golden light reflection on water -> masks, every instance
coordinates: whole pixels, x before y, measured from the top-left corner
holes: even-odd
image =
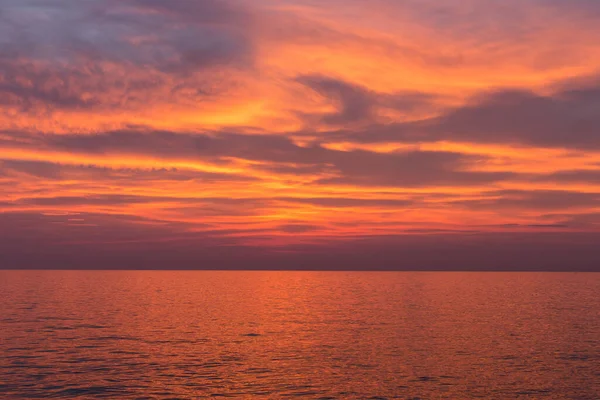
[[[472,273],[248,272],[31,272],[2,271],[0,285],[5,301],[0,314],[1,396],[80,398],[201,398],[217,395],[269,398],[294,397],[311,398],[473,398],[597,398],[600,351],[600,278],[596,274]]]

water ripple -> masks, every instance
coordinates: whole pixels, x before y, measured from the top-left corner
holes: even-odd
[[[213,398],[308,399],[461,399],[465,398],[522,399],[600,399],[600,381],[600,276],[584,274],[482,274],[338,273],[173,273],[149,272],[63,273],[55,271],[15,280],[6,272],[0,282],[0,293],[4,294],[0,317],[0,399],[95,399],[151,400]]]

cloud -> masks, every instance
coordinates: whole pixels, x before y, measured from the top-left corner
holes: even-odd
[[[315,206],[336,208],[363,207],[379,207],[402,208],[413,206],[417,204],[416,200],[410,199],[366,199],[342,197],[332,197],[328,198],[278,198],[278,200],[293,203],[307,204]]]
[[[279,135],[252,135],[220,132],[216,134],[188,134],[163,131],[116,131],[106,133],[81,135],[75,134],[31,134],[29,143],[7,143],[12,148],[27,148],[37,151],[61,151],[70,154],[109,156],[143,156],[176,161],[206,161],[227,166],[227,159],[234,158],[264,163],[270,163],[315,168],[320,171],[320,184],[341,184],[375,186],[417,186],[462,184],[466,185],[488,183],[509,178],[513,173],[479,172],[467,172],[464,167],[483,158],[442,151],[412,151],[392,153],[378,153],[360,150],[352,151],[337,151],[314,145],[305,147],[295,144],[291,138]]]
[[[47,161],[0,160],[0,172],[4,177],[17,179],[24,181],[33,179],[37,180],[41,179],[46,181],[77,180],[86,179],[96,183],[109,182],[118,182],[122,184],[151,184],[155,182],[186,182],[190,183],[197,182],[205,183],[216,182],[251,182],[257,179],[252,177],[229,174],[184,170],[173,168],[161,168],[160,166],[152,168],[131,168],[105,167],[86,164],[60,164],[60,160],[52,160]]]
[[[379,119],[378,112],[383,108],[404,112],[430,108],[435,97],[426,93],[410,92],[390,94],[378,93],[361,86],[324,76],[314,75],[308,75],[297,78],[298,82],[308,87],[334,103],[337,108],[336,112],[312,115],[308,115],[309,119],[316,117],[318,122],[329,125],[348,126],[355,123],[366,122],[374,123]]]
[[[324,77],[314,76],[305,76],[298,78],[298,81],[319,93],[334,100],[338,105],[339,111],[335,113],[322,116],[322,121],[328,124],[344,124],[366,120],[373,118],[373,109],[374,102],[370,93],[363,88],[345,83],[339,80]]]
[[[4,0],[0,9],[0,260],[6,264],[28,267],[106,265],[162,267],[175,264],[186,268],[220,266],[315,268],[482,268],[511,269],[516,265],[540,269],[565,269],[571,253],[579,268],[594,268],[600,198],[600,54],[597,43],[598,2],[587,0],[480,1],[394,0],[330,0],[171,0]]]
[[[463,105],[443,111],[441,115],[413,122],[403,122],[388,124],[379,124],[374,121],[370,126],[358,131],[341,130],[332,132],[329,140],[343,140],[364,143],[389,142],[402,142],[415,143],[445,140],[481,144],[502,144],[581,149],[600,148],[600,137],[596,128],[600,122],[600,86],[596,77],[580,80],[568,80],[555,85],[556,91],[547,95],[538,94],[528,90],[501,90],[479,93]]]
[[[555,8],[558,13],[564,14],[576,14],[580,17],[585,17],[594,18],[600,14],[600,5],[597,1],[591,0],[576,0],[566,3],[560,0],[536,0],[533,2],[542,7],[548,7]]]
[[[358,269],[381,270],[528,270],[595,271],[600,260],[597,245],[599,238],[597,233],[526,233],[516,234],[494,233],[465,233],[453,234],[439,233],[357,237],[339,241],[322,240],[320,245],[293,244],[274,252],[262,247],[244,245],[240,238],[214,232],[208,234],[200,232],[183,234],[174,232],[171,226],[136,224],[143,221],[129,220],[121,216],[111,218],[79,214],[78,219],[88,220],[94,224],[76,226],[60,223],[68,217],[21,213],[17,214],[0,214],[0,234],[7,239],[0,242],[0,268],[25,268],[48,269],[56,268],[95,269],[99,268],[160,269],[170,266],[180,269],[270,269],[347,270]]]
[[[171,17],[178,21],[182,19],[188,19],[195,23],[215,25],[223,24],[227,25],[232,22],[243,23],[247,23],[246,19],[247,15],[242,10],[239,3],[235,4],[228,1],[218,0],[202,0],[193,2],[182,0],[132,0],[128,3],[144,10],[150,10],[162,15],[166,15]]]
[[[79,111],[87,113],[119,109],[125,110],[143,103],[148,103],[148,95],[158,90],[166,82],[163,76],[141,71],[134,75],[129,75],[126,70],[99,64],[74,65],[72,64],[56,65],[24,59],[0,60],[0,104],[7,107],[12,107],[20,113],[42,114],[57,110]],[[202,84],[197,84],[196,93],[201,93]],[[202,93],[205,97],[208,93]]]
[[[123,195],[113,194],[109,195],[75,196],[42,197],[21,199],[13,203],[17,205],[58,206],[77,206],[100,205],[114,205],[159,202],[180,202],[183,200],[178,198],[141,196]]]
[[[321,227],[317,225],[299,224],[284,224],[286,225],[282,225],[278,226],[278,229],[282,231],[282,232],[296,234],[300,233],[304,233],[313,231],[317,231],[321,229]]]
[[[48,71],[35,71],[31,65],[19,65],[15,63],[1,62],[2,73],[0,77],[0,104],[7,106],[16,106],[22,111],[29,111],[38,104],[46,107],[73,109],[89,108],[94,106],[98,107],[101,103],[98,98],[84,96],[91,88],[89,84],[87,88],[72,84],[78,79],[72,76],[68,70],[54,72]],[[84,83],[81,78],[78,83]]]
[[[424,128],[425,134],[431,128],[431,134],[440,138],[472,141],[480,143],[512,143],[552,147],[572,147],[579,148],[600,147],[600,139],[596,129],[600,121],[600,87],[593,86],[574,90],[567,90],[547,96],[537,95],[531,92],[521,91],[503,91],[481,96],[473,103],[455,110],[441,117],[428,122]]]
[[[399,186],[403,187],[467,185],[489,183],[503,180],[511,177],[512,173],[465,172],[460,169],[472,162],[477,162],[478,158],[462,155],[458,153],[444,152],[413,151],[394,153],[376,153],[358,150],[349,152],[338,152],[332,155],[331,162],[342,172],[339,177],[327,178],[320,181],[324,184],[329,183],[364,186]]]
[[[504,191],[488,192],[487,194],[490,198],[481,200],[459,200],[456,204],[461,204],[469,209],[473,210],[477,209],[510,210],[534,210],[538,211],[549,210],[562,210],[594,207],[600,205],[600,193],[586,193],[562,190],[502,190]]]
[[[600,227],[600,212],[591,212],[593,213],[561,214],[551,214],[546,217],[556,219],[562,219],[566,225],[573,227],[586,229],[596,229]]]
[[[223,76],[223,70],[251,70],[254,63],[254,45],[251,33],[251,15],[238,5],[234,6],[227,1],[204,0],[194,1],[143,1],[131,0],[112,2],[58,0],[50,3],[34,0],[12,1],[3,2],[0,27],[0,104],[7,119],[28,114],[48,119],[52,112],[63,111],[97,114],[103,112],[144,114],[142,108],[166,102],[186,107],[226,91],[234,84],[236,74],[227,80]]]
[[[572,183],[595,184],[600,184],[600,169],[596,170],[572,170],[562,171],[533,178],[534,180],[541,181],[561,183]]]
[[[183,109],[193,114],[208,94],[255,85],[254,79],[259,79],[265,87],[271,84],[269,77],[255,70],[260,63],[257,47],[275,50],[261,28],[267,29],[270,37],[280,37],[277,16],[287,15],[293,18],[293,13],[279,13],[273,17],[260,3],[206,0],[194,1],[142,1],[132,0],[105,3],[94,1],[76,3],[66,0],[49,3],[33,0],[7,1],[2,17],[6,22],[3,26],[6,45],[2,52],[3,70],[10,70],[0,91],[4,93],[5,104],[15,107],[19,113],[38,111],[37,115],[45,112],[59,110],[79,111],[96,115],[107,110],[127,110],[130,119],[139,119],[145,108],[158,102],[165,108]],[[346,31],[341,36],[350,36],[349,42],[371,40]],[[305,39],[316,23],[310,20],[308,31],[293,33]],[[252,87],[253,93],[259,89],[264,97],[265,90]],[[286,40],[282,46],[291,44]]]
[[[249,17],[242,10],[226,1],[200,0],[193,3],[181,0],[169,1],[144,1],[130,0],[118,2],[74,2],[70,0],[63,0],[50,3],[33,0],[11,1],[4,5],[3,19],[8,22],[6,39],[21,56],[56,62],[63,60],[75,62],[82,57],[88,60],[96,60],[152,66],[160,69],[185,71],[189,69],[230,62],[246,57],[251,50],[251,45],[244,34]]]

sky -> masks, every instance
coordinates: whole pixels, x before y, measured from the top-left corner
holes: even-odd
[[[0,4],[0,268],[399,269],[600,270],[600,2],[596,0],[58,0],[3,0]]]

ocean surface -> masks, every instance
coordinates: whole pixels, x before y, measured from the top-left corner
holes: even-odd
[[[216,272],[0,271],[0,399],[74,398],[149,399],[252,398],[363,399],[600,399],[600,274],[568,273]]]

